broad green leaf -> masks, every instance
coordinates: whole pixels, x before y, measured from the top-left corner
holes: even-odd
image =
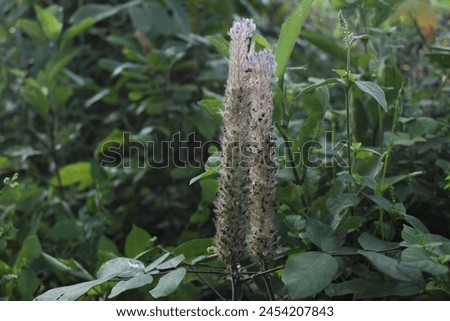
[[[183,268],[179,268],[172,271],[163,276],[159,281],[157,285],[154,289],[149,292],[155,298],[165,297],[176,291],[176,290],[185,276],[187,271]]]
[[[357,195],[349,193],[339,193],[341,194],[337,194],[329,195],[331,196],[327,199],[326,206],[330,212],[333,216],[337,216],[339,215],[345,210],[350,207],[355,207],[359,202],[360,201]]]
[[[78,162],[67,165],[63,167],[59,170],[59,174],[61,181],[62,186],[69,186],[74,184],[78,184],[78,189],[80,190],[84,189],[89,186],[92,182],[91,171],[91,166],[89,162]],[[58,186],[59,182],[57,177],[54,177],[52,181],[52,186]]]
[[[299,209],[300,205],[300,200],[303,193],[303,188],[300,186],[296,185],[289,181],[288,185],[281,187],[277,188],[276,193],[276,198],[281,201],[288,205],[291,209],[297,213]]]
[[[306,232],[308,237],[311,242],[317,246],[322,250],[326,252],[332,251],[338,247],[338,238],[336,233],[330,226],[310,217],[306,218]]]
[[[123,292],[128,290],[138,288],[152,283],[153,282],[153,278],[151,275],[147,274],[142,274],[134,277],[128,280],[118,282],[112,289],[110,294],[107,298],[113,298],[117,296]]]
[[[449,270],[448,266],[438,263],[435,256],[430,252],[420,248],[407,248],[402,252],[401,257],[401,261],[404,265],[409,266],[420,269],[422,271],[427,272],[433,275],[439,275],[448,274]]]
[[[134,257],[146,250],[153,247],[153,243],[151,235],[146,231],[134,225],[133,226],[125,241],[125,255],[128,257]]]
[[[206,37],[215,48],[226,58],[230,57],[229,56],[229,43],[223,36],[219,35],[211,35],[213,36],[208,36]]]
[[[63,48],[74,38],[85,31],[90,28],[95,24],[95,20],[92,18],[87,18],[82,20],[75,23],[71,26],[63,33],[61,41],[61,48]]]
[[[393,205],[390,201],[385,198],[381,196],[371,195],[364,193],[363,193],[366,197],[376,204],[381,208],[386,211],[386,212],[391,213],[393,206]]]
[[[286,68],[289,58],[290,57],[307,15],[312,4],[313,0],[303,0],[298,7],[290,17],[282,24],[279,36],[275,50],[275,58],[277,65],[277,69],[275,74],[278,79],[281,79],[284,72]]]
[[[405,221],[412,225],[414,228],[423,233],[430,233],[428,229],[420,220],[413,216],[406,214],[404,216]]]
[[[328,254],[313,251],[300,254],[291,255],[288,259],[283,274],[282,279],[287,288],[291,299],[300,299],[313,296],[329,286],[338,270],[338,265],[336,260]]]
[[[123,278],[130,278],[140,274],[144,273],[145,269],[144,265],[141,261],[133,259],[125,258],[115,258],[109,261],[108,261],[102,265],[99,269],[97,273],[97,279],[111,279],[116,277]]]
[[[364,250],[373,251],[382,251],[395,249],[399,247],[399,244],[395,242],[390,242],[379,239],[372,235],[367,232],[364,232],[359,236],[358,241],[360,245],[361,245]]]
[[[23,268],[29,266],[32,262],[40,257],[42,249],[40,242],[37,236],[33,234],[26,237],[17,256],[14,264],[14,268],[19,271]]]
[[[413,138],[425,135],[434,133],[438,127],[438,122],[435,120],[431,118],[427,117],[417,117],[412,121],[408,123],[408,131],[409,135]]]
[[[200,255],[208,253],[207,252],[207,248],[213,246],[215,241],[211,238],[200,238],[202,239],[197,239],[191,240],[180,245],[173,250],[173,253],[179,255],[179,254],[183,254],[186,258],[187,261],[189,261]]]
[[[367,287],[367,280],[366,280],[362,278],[357,278],[355,279],[354,279],[338,283],[331,284],[325,289],[325,293],[330,297],[340,296],[345,295],[352,294],[365,287]]]
[[[63,25],[62,22],[62,12],[63,8],[56,5],[52,5],[44,9],[37,5],[34,6],[36,15],[46,36],[52,41],[55,41],[59,36],[62,30]]]
[[[382,192],[386,190],[395,184],[406,179],[419,175],[423,174],[422,173],[421,171],[416,171],[418,172],[408,173],[410,174],[398,175],[384,178],[383,186],[380,186]]]
[[[384,92],[375,82],[357,80],[354,83],[359,89],[373,97],[383,109],[386,112],[388,112],[388,109],[386,100]]]
[[[424,281],[421,272],[417,268],[401,265],[397,260],[383,254],[367,251],[359,250],[358,253],[366,257],[372,264],[376,269],[385,274],[396,280],[415,283],[416,284],[422,286],[424,285]]]
[[[156,267],[157,270],[161,270],[172,269],[176,267],[181,263],[184,261],[185,257],[183,254],[181,254],[177,256],[160,264]]]

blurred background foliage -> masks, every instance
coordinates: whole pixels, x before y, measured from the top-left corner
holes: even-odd
[[[297,5],[297,1],[142,0],[97,2],[90,1],[0,0],[0,178],[11,177],[18,172],[17,185],[5,184],[0,195],[0,299],[28,300],[53,287],[89,278],[104,261],[119,256],[133,256],[154,244],[176,246],[193,239],[210,238],[214,233],[212,204],[215,198],[216,181],[211,177],[189,185],[190,179],[204,171],[203,164],[214,150],[220,134],[220,117],[213,102],[222,97],[227,74],[227,61],[212,44],[219,34],[224,36],[237,16],[251,17],[270,44],[275,44],[282,23]],[[315,0],[293,52],[285,78],[289,85],[287,95],[294,95],[309,82],[335,76],[333,70],[345,66],[345,50],[338,27],[337,10],[343,9],[355,34],[369,33],[373,39],[355,47],[351,68],[364,79],[377,81],[385,91],[389,105],[395,104],[398,91],[404,81],[403,111],[396,130],[389,171],[392,176],[421,171],[421,175],[409,176],[389,191],[391,200],[403,202],[410,215],[420,218],[433,233],[450,237],[450,201],[448,183],[450,175],[449,94],[448,77],[450,65],[450,1],[382,0]],[[302,192],[312,211],[300,208],[298,188],[287,185],[277,194],[283,210],[297,214],[318,213],[321,198],[332,188],[335,172],[327,168],[310,172]],[[380,121],[390,130],[393,115],[380,120],[375,108],[364,108],[375,102],[355,92],[352,127],[355,139],[367,147],[381,146],[385,137],[377,130]],[[337,139],[344,138],[343,94],[339,88],[330,87],[330,107],[324,115],[321,131],[334,130]],[[169,157],[170,165],[163,168],[143,167],[142,143],[153,142],[156,147],[171,141],[182,149]],[[116,146],[104,142],[117,142],[125,146],[121,166],[100,166],[108,147]],[[294,138],[307,114],[299,107],[292,115],[290,133]],[[200,289],[191,283],[178,293],[176,299],[201,299]],[[388,240],[395,240],[401,227],[394,221],[384,227]],[[149,154],[150,163],[167,158],[166,151],[155,148]],[[194,140],[202,142],[202,155],[193,157]],[[66,268],[65,274],[51,258],[58,258]],[[148,299],[144,293],[138,293],[128,299]],[[189,159],[190,167],[171,161]],[[281,171],[282,179],[292,180],[291,174]],[[131,138],[123,140],[125,131],[131,133]]]

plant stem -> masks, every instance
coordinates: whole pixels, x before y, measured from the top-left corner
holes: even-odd
[[[345,93],[345,102],[344,100],[346,111],[346,122],[347,142],[348,164],[348,171],[351,176],[352,174],[352,161],[351,148],[352,142],[351,144],[350,125],[350,95],[351,85],[349,77],[351,65],[350,66],[351,60],[351,44],[347,44],[346,74],[345,81],[346,81],[344,89]]]

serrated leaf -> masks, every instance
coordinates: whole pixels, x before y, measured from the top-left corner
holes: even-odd
[[[134,277],[128,280],[118,282],[113,288],[108,298],[112,298],[117,296],[123,292],[129,290],[141,287],[152,283],[153,282],[153,278],[151,275],[147,274],[142,274]]]
[[[280,80],[286,68],[289,58],[290,57],[305,20],[313,1],[314,0],[305,0],[300,3],[298,7],[292,15],[282,24],[280,32],[275,51],[275,58],[277,65],[277,69],[274,75]]]
[[[388,111],[387,103],[384,91],[382,90],[380,86],[373,82],[367,81],[356,80],[354,83],[360,90],[368,94],[374,98],[383,109],[385,112],[389,112]]]
[[[154,289],[149,292],[155,298],[165,297],[176,291],[176,290],[182,281],[186,274],[186,270],[183,268],[179,268],[163,276],[159,281],[157,285]]]
[[[318,293],[327,287],[332,281],[338,269],[338,265],[335,259],[331,256],[327,254],[318,252],[308,252],[300,254],[292,255],[288,258],[283,274],[282,279],[288,290],[291,299],[300,299],[312,296]]]

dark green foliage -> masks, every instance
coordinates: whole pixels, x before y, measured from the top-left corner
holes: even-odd
[[[280,144],[276,220],[278,249],[270,261],[274,269],[263,273],[252,259],[241,263],[241,299],[369,299],[448,300],[450,296],[450,207],[449,62],[449,1],[444,1],[436,11],[437,27],[433,35],[422,34],[417,24],[390,20],[399,1],[319,1],[285,2],[142,0],[98,2],[84,1],[4,1],[0,5],[0,300],[156,300],[212,300],[232,298],[229,277],[215,255],[213,204],[216,199],[222,100],[227,73],[228,32],[235,15],[252,17],[258,27],[251,44],[257,49],[273,48],[278,62],[277,81],[273,83],[276,131],[274,135]],[[341,8],[353,35],[349,66],[345,46],[339,31],[337,10]],[[168,160],[164,148],[167,141],[180,148]],[[347,139],[347,122],[351,144],[336,144]],[[200,141],[202,153],[191,153]],[[346,117],[345,96],[348,100],[350,118]],[[335,160],[349,161],[352,170]],[[112,162],[107,155],[121,155]],[[158,166],[163,159],[169,166]]]

